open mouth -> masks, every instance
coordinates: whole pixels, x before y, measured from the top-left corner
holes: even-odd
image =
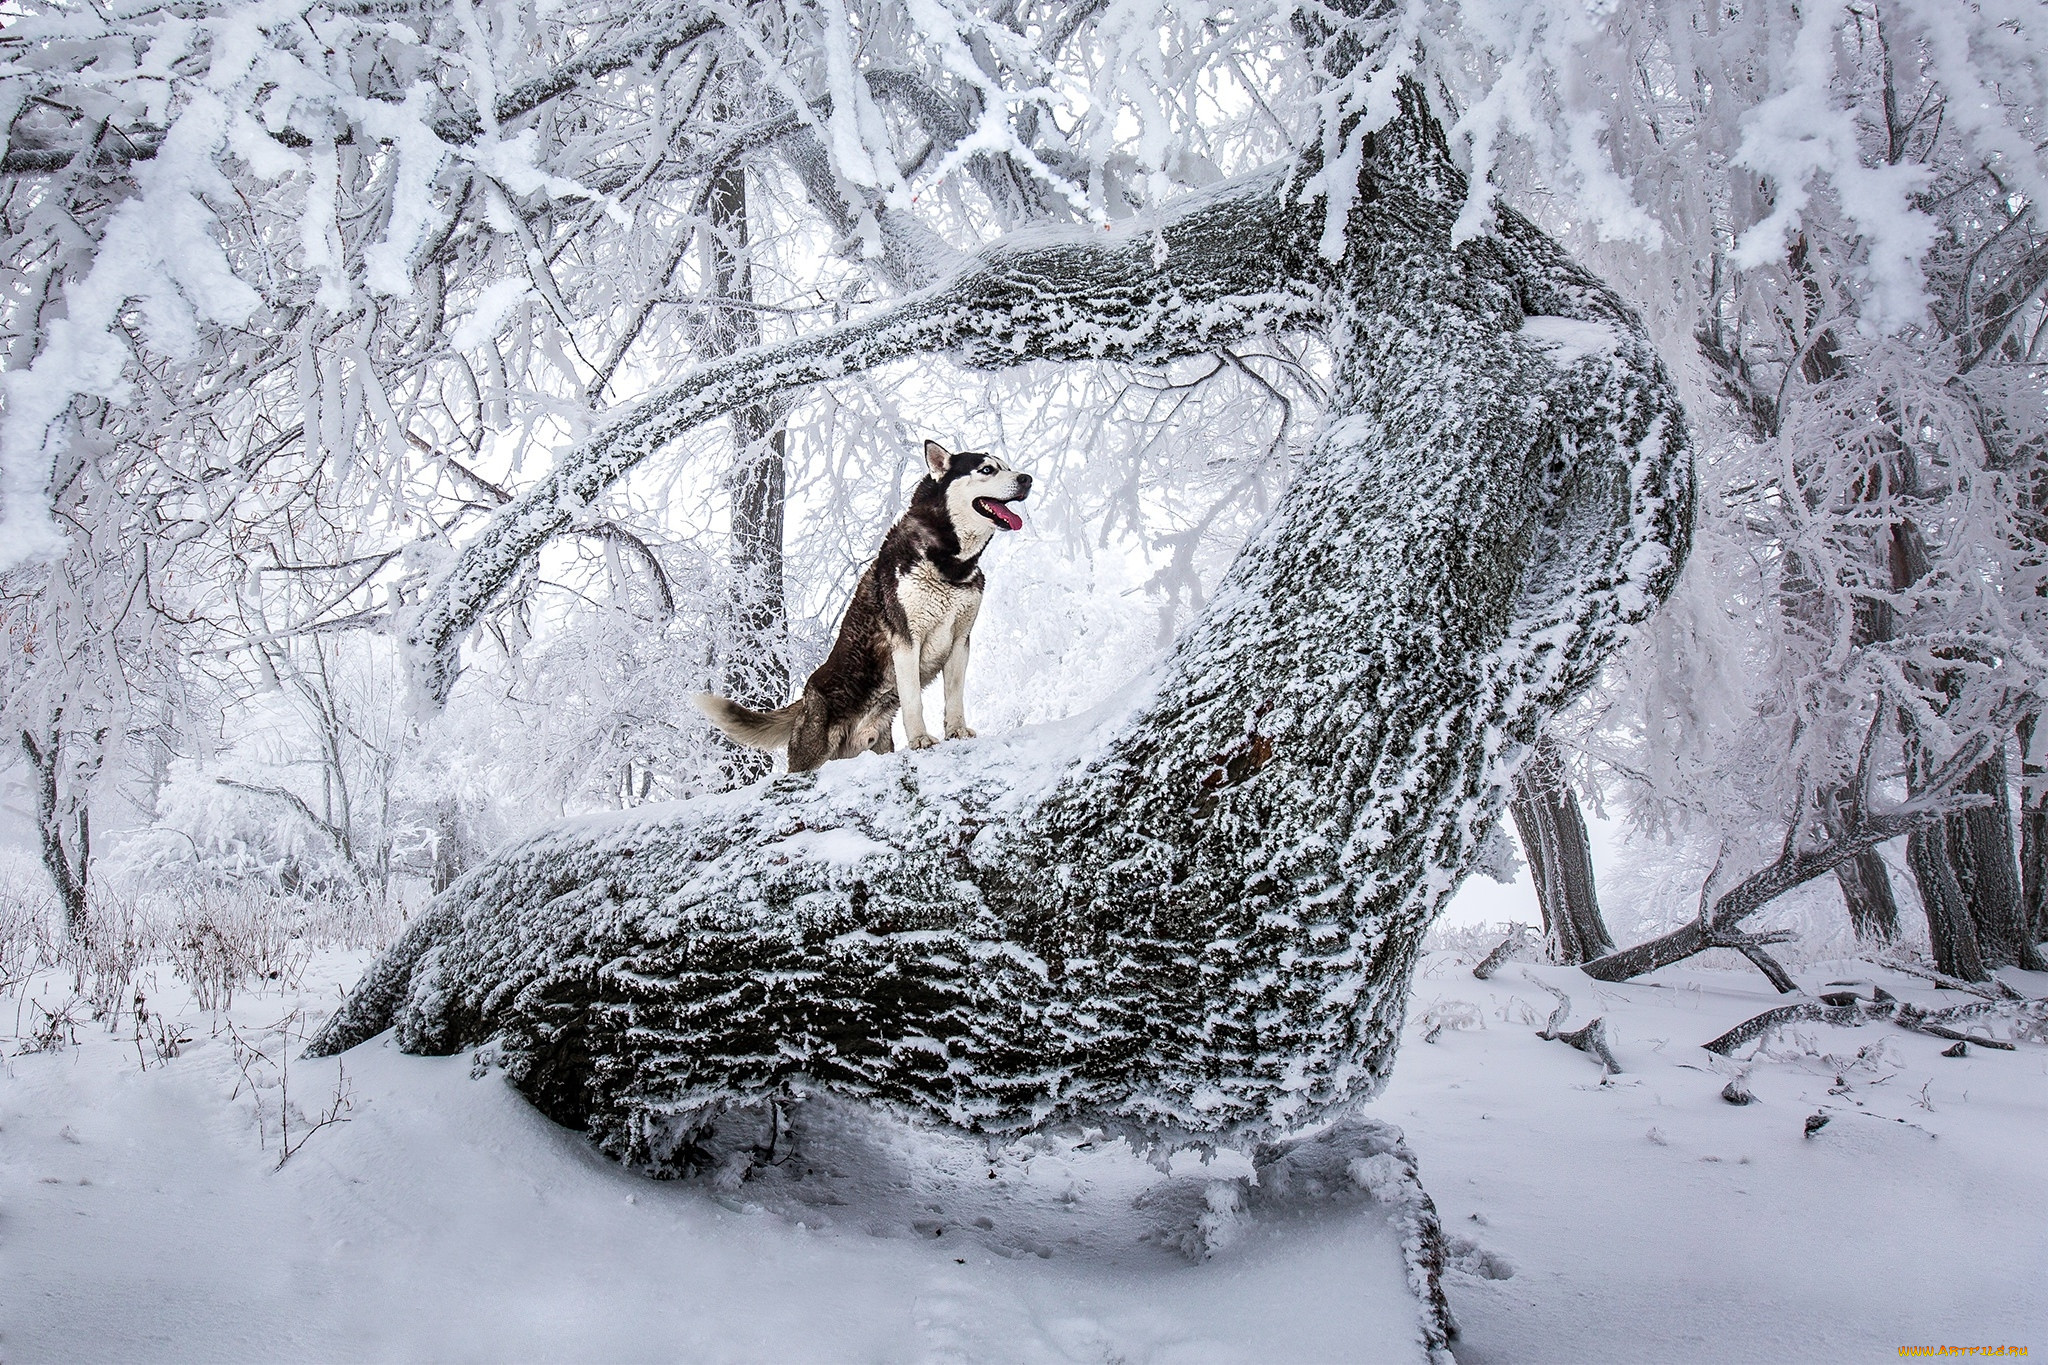
[[[1019,530],[1023,525],[1022,518],[1012,510],[1005,501],[987,497],[979,497],[972,500],[972,507],[980,514],[994,522],[1004,530],[1011,531]]]

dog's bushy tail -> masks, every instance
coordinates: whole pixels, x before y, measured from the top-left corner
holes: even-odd
[[[698,693],[692,699],[717,728],[741,745],[766,750],[786,748],[803,708],[802,698],[772,712],[761,712],[710,693]]]

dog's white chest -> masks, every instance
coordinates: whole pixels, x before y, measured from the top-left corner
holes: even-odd
[[[949,649],[964,616],[970,621],[980,602],[981,589],[952,583],[928,565],[921,565],[902,575],[898,583],[898,598],[907,618],[911,634],[928,660],[935,651],[942,658]]]
[[[920,681],[932,681],[951,656],[954,643],[975,626],[975,612],[981,608],[981,589],[949,581],[929,565],[919,565],[897,580],[897,602],[903,603],[903,616],[909,620],[909,639],[917,644]]]

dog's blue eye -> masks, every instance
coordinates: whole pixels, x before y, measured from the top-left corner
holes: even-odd
[[[995,466],[991,465],[986,465],[981,468],[979,472],[984,475],[991,475],[998,472]]]

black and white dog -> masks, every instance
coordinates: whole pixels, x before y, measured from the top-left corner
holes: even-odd
[[[934,440],[923,446],[928,475],[917,484],[908,510],[891,528],[855,590],[832,649],[796,701],[773,712],[759,712],[706,692],[694,699],[714,724],[739,743],[762,750],[787,747],[789,772],[802,772],[867,750],[893,752],[892,721],[900,708],[908,744],[915,750],[936,744],[923,719],[922,689],[943,672],[946,738],[973,738],[964,716],[964,681],[971,635],[986,582],[978,560],[998,530],[1020,530],[1023,520],[1007,504],[1027,498],[1032,479],[987,453],[951,453]]]

